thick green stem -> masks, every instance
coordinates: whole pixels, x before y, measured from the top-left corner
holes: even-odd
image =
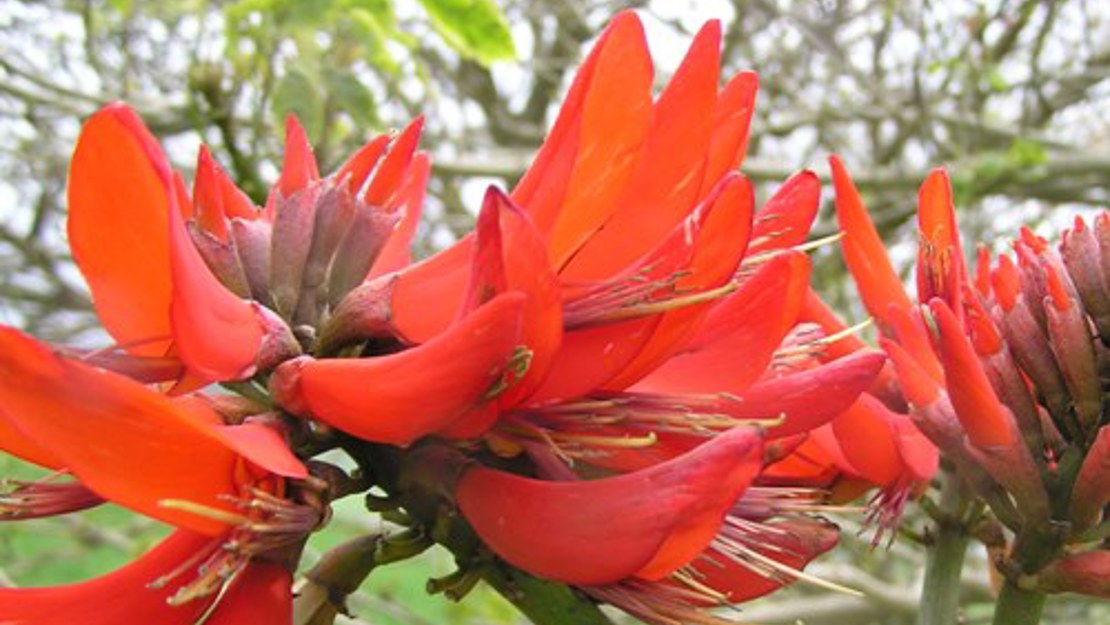
[[[963,517],[966,506],[966,494],[959,477],[949,472],[942,487],[935,539],[927,555],[926,572],[920,601],[921,607],[917,621],[917,625],[951,625],[958,622],[958,615],[961,586],[961,574],[970,535]]]
[[[1044,593],[1022,589],[1011,581],[1007,581],[1003,587],[996,605],[993,621],[993,625],[1037,625],[1040,621],[1046,596]]]
[[[596,604],[567,586],[535,578],[519,570],[496,561],[484,570],[483,579],[509,601],[536,625],[613,625],[601,611]]]

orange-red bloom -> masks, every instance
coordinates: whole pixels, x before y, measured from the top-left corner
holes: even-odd
[[[285,167],[265,209],[258,209],[229,179],[203,147],[200,153],[192,198],[139,118],[123,104],[112,104],[92,116],[82,130],[70,169],[68,233],[77,264],[88,280],[98,315],[119,346],[135,358],[101,358],[101,362],[142,375],[181,380],[180,391],[215,381],[246,379],[301,350],[288,328],[313,323],[345,293],[368,277],[408,264],[407,246],[419,215],[428,168],[427,157],[414,152],[420,120],[391,142],[385,135],[370,142],[331,177],[321,180],[304,132],[293,118],[289,118]],[[166,357],[181,364],[182,370],[167,368]]]
[[[193,397],[170,399],[127,378],[62,357],[13,329],[0,328],[0,402],[6,435],[0,441],[6,451],[53,468],[63,468],[97,496],[181,528],[177,534],[145,558],[114,574],[82,584],[52,589],[0,591],[0,618],[25,623],[35,602],[49,600],[59,615],[89,614],[82,622],[189,622],[211,602],[216,591],[235,578],[234,586],[271,585],[278,576],[288,585],[290,572],[251,562],[252,556],[293,546],[319,522],[319,511],[284,499],[292,481],[308,477],[305,467],[291,454],[279,432],[261,421],[228,427],[203,400]],[[105,593],[126,597],[102,611]],[[175,570],[156,591],[142,588]],[[167,596],[189,606],[179,611],[165,604]],[[254,528],[263,523],[278,531],[260,533]],[[264,609],[288,613],[287,605]],[[265,506],[254,508],[251,501],[266,501]],[[155,615],[165,620],[147,620]]]

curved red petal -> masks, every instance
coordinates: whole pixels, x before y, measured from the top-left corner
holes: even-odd
[[[300,359],[285,363],[276,370],[271,383],[275,398],[290,411],[307,413],[357,437],[381,443],[407,445],[421,437],[447,427],[471,409],[493,398],[520,341],[520,318],[525,298],[523,294],[510,292],[496,297],[440,335],[419,346],[391,355],[368,358],[349,358],[320,360]]]
[[[751,119],[758,90],[758,76],[755,72],[745,71],[737,74],[730,79],[717,98],[713,119],[713,132],[707,156],[703,180],[701,186],[703,195],[728,171],[739,168],[745,156],[749,135]]]
[[[761,376],[769,365],[775,351],[794,324],[803,302],[809,275],[809,261],[801,252],[777,256],[763,266],[734,293],[717,303],[710,312],[697,335],[685,346],[685,350],[670,359],[636,385],[635,390],[653,392],[739,392]]]
[[[169,220],[172,286],[171,315],[175,351],[191,375],[211,382],[240,379],[252,375],[263,337],[263,326],[251,303],[241,299],[220,283],[205,263],[189,237],[182,218],[176,211],[172,211]]]
[[[918,210],[919,247],[916,268],[917,293],[919,302],[926,302],[935,297],[943,299],[953,311],[962,311],[961,301],[962,287],[967,281],[967,272],[960,244],[950,183],[946,171],[938,168],[932,171],[920,187]]]
[[[890,421],[896,416],[877,399],[865,393],[830,423],[840,448],[851,467],[855,469],[855,475],[879,486],[895,483],[901,476],[903,468],[902,459],[895,441]]]
[[[456,499],[464,515],[486,543],[503,559],[533,574],[576,585],[612,584],[633,576],[657,580],[690,561],[707,546],[716,533],[726,513],[758,472],[763,449],[758,435],[753,430],[737,429],[724,433],[684,455],[651,468],[619,476],[587,481],[544,482],[482,467],[467,469],[457,488]]]
[[[171,281],[168,219],[175,196],[168,164],[158,144],[134,112],[122,104],[111,104],[93,115],[82,129],[70,166],[67,194],[69,208],[67,230],[74,258],[89,284],[95,308],[104,326],[117,342],[139,355],[160,356],[166,354],[170,339],[170,319]]]
[[[786,376],[759,381],[727,400],[721,400],[718,404],[719,411],[737,419],[771,419],[783,417],[782,424],[767,429],[767,439],[780,439],[811,430],[824,424],[846,409],[872,384],[886,360],[882,353],[873,351],[861,351],[822,365]]]
[[[885,326],[889,307],[908,308],[911,304],[903,286],[888,258],[885,246],[875,228],[859,193],[839,158],[832,155],[829,160],[832,171],[836,197],[835,204],[839,224],[844,235],[841,242],[845,262],[855,280],[861,297],[868,311]]]
[[[84,582],[54,587],[30,588],[0,588],[0,623],[7,625],[118,625],[126,623],[161,625],[192,625],[203,616],[211,601],[199,600],[179,606],[169,606],[167,600],[178,588],[172,583],[152,588],[152,582],[177,570],[197,553],[206,548],[212,538],[186,531],[177,531],[133,562],[108,574]]]
[[[401,217],[385,245],[375,261],[367,277],[372,278],[394,271],[398,271],[411,263],[411,254],[412,241],[422,214],[427,184],[430,172],[430,162],[426,153],[420,152],[413,157],[405,179],[392,199],[388,208],[390,212],[400,213]]]
[[[247,422],[239,425],[221,426],[216,427],[216,433],[222,437],[226,445],[243,457],[269,473],[295,479],[305,479],[308,475],[308,470],[290,449],[284,437],[272,427],[258,423]]]
[[[502,406],[513,406],[528,396],[543,382],[563,341],[562,302],[558,279],[550,266],[543,238],[527,215],[512,204],[510,199],[495,190],[492,205],[502,239],[502,257],[499,262],[504,267],[506,288],[524,293],[527,297],[522,314],[521,341],[532,353],[528,372],[500,398]]]
[[[375,172],[367,188],[364,198],[368,204],[385,208],[395,206],[393,199],[402,189],[401,184],[412,162],[422,131],[424,120],[422,116],[418,116],[404,129],[390,147],[387,153]]]
[[[680,242],[690,247],[690,262],[678,271],[682,274],[674,286],[678,292],[690,294],[709,291],[730,281],[745,253],[751,230],[754,195],[750,182],[741,175],[731,175],[723,180],[714,194],[671,235],[669,241]],[[663,312],[651,338],[632,361],[622,368],[619,374],[604,385],[607,390],[622,390],[641,380],[674,354],[698,329],[700,323],[719,302],[710,300]]]
[[[591,87],[598,59],[609,45],[621,48],[633,45],[624,40],[640,37],[640,30],[633,23],[639,19],[631,10],[620,13],[611,20],[578,70],[561,106],[556,120],[532,163],[511,193],[511,200],[527,210],[541,232],[549,233],[557,217],[567,190],[567,183],[577,157],[583,104]]]
[[[240,493],[234,478],[238,457],[211,428],[210,422],[203,422],[194,415],[204,408],[196,403],[186,407],[127,378],[58,357],[46,347],[15,330],[0,328],[0,404],[11,423],[22,433],[57,456],[58,460],[88,487],[106,499],[183,528],[215,536],[227,528],[223,523],[159,505],[165,499],[186,500],[207,506],[232,510],[223,497]]]
[[[582,103],[581,124],[576,161],[567,183],[567,191],[549,240],[553,267],[561,267],[610,215],[637,166],[652,114],[651,87],[653,70],[642,26],[633,13],[631,17],[614,20],[597,60],[589,88]]]
[[[303,127],[295,116],[291,114],[286,118],[286,133],[284,157],[282,171],[276,186],[284,197],[289,197],[304,188],[310,183],[320,178],[315,157],[306,133]]]
[[[944,368],[946,387],[955,411],[971,442],[978,447],[1011,446],[1013,427],[1007,422],[1013,417],[998,398],[965,332],[954,314],[942,300],[936,298],[929,302],[929,309],[935,322],[937,346],[941,363]]]
[[[559,273],[567,280],[588,280],[601,279],[617,273],[652,249],[657,241],[666,236],[687,216],[696,204],[711,134],[719,69],[720,25],[719,21],[709,21],[695,38],[683,62],[677,70],[651,113],[651,126],[643,140],[642,154],[633,174],[603,223],[587,221],[577,225],[577,241],[569,240],[566,252],[574,254]],[[553,242],[557,267],[562,265],[559,247],[561,231],[557,228]],[[606,205],[595,203],[592,212],[602,216]],[[623,114],[618,105],[611,105],[618,114]],[[709,183],[715,188],[718,180]]]
[[[752,256],[772,250],[784,250],[803,243],[808,236],[820,203],[821,185],[815,173],[809,170],[805,170],[790,177],[761,208],[756,212],[748,255]]]
[[[255,560],[247,564],[220,600],[212,615],[203,622],[207,625],[292,625],[293,619],[292,590],[292,575],[281,563]]]

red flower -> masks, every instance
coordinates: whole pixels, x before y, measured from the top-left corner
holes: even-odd
[[[819,182],[809,171],[794,177],[757,213],[750,182],[734,171],[743,157],[755,88],[754,74],[740,74],[718,93],[719,24],[703,27],[668,88],[652,103],[650,58],[638,18],[627,12],[613,21],[575,79],[562,111],[535,162],[511,194],[488,191],[474,233],[436,256],[356,289],[341,302],[323,334],[319,355],[279,366],[270,386],[283,407],[376,442],[406,445],[427,434],[484,440],[500,455],[528,454],[539,480],[472,465],[455,492],[461,511],[495,553],[527,571],[577,585],[650,621],[745,593],[725,586],[710,596],[676,570],[704,557],[768,575],[768,564],[754,565],[765,519],[794,522],[787,496],[773,488],[753,495],[761,506],[757,517],[741,498],[764,464],[759,434],[740,426],[765,423],[770,440],[797,437],[838,417],[870,384],[886,359],[872,350],[824,365],[810,357],[824,346],[797,328],[807,292],[809,261],[796,247],[804,241],[819,201]],[[391,355],[357,359],[318,358],[365,339],[414,348]],[[433,382],[389,381],[389,363],[430,374]],[[483,318],[513,305],[520,323],[498,322],[499,331],[487,330]],[[827,530],[808,555],[797,560],[800,566],[829,547]],[[674,582],[686,590],[683,597],[661,589]],[[501,347],[522,346],[506,364]],[[788,583],[781,569],[768,589]],[[599,479],[583,479],[595,471],[620,473]],[[738,572],[721,580],[750,580]]]
[[[0,590],[0,620],[22,623],[43,615],[43,601],[49,601],[51,622],[72,622],[66,618],[80,613],[82,622],[191,622],[214,601],[214,593],[230,582],[233,588],[288,585],[291,573],[279,566],[254,563],[253,556],[296,547],[321,519],[318,509],[286,500],[291,488],[308,475],[304,466],[292,455],[278,431],[261,421],[227,427],[207,403],[196,397],[169,399],[125,377],[61,357],[32,339],[12,329],[0,328],[0,399],[4,450],[52,468],[62,467],[79,481],[78,493],[90,493],[181,528],[160,547],[133,564],[104,578],[64,588]],[[290,612],[286,589],[285,604],[260,608],[278,614]],[[230,592],[228,611],[240,610],[230,598],[244,593]],[[163,576],[165,580],[154,590],[145,587]],[[179,610],[167,605],[167,600],[186,605]],[[39,512],[65,512],[66,505]],[[104,601],[111,596],[123,597],[118,601]]]
[[[420,126],[419,120],[392,142],[383,136],[369,143],[333,176],[321,181],[304,133],[294,119],[289,119],[285,167],[265,209],[258,210],[201,148],[192,200],[140,119],[122,104],[112,104],[94,115],[83,128],[70,168],[68,233],[78,266],[88,279],[97,311],[105,327],[132,359],[119,354],[100,355],[98,362],[150,379],[181,379],[179,391],[214,381],[245,379],[300,351],[288,327],[314,324],[322,312],[367,277],[407,264],[407,243],[419,214],[428,168],[426,156],[414,153]],[[178,361],[184,372],[170,366]]]
[[[893,361],[914,421],[954,464],[958,471],[1016,536],[1003,569],[1017,585],[1040,585],[1047,591],[1073,590],[1102,594],[1095,580],[1106,555],[1098,550],[1069,555],[1063,545],[1091,541],[1083,532],[1104,519],[1105,487],[1110,476],[1107,460],[1107,430],[1103,413],[1105,380],[1100,372],[1110,296],[1105,277],[1110,221],[1103,210],[1092,229],[1080,218],[1056,248],[1024,227],[1013,245],[1014,256],[1001,255],[993,268],[989,251],[980,247],[975,274],[967,271],[961,251],[950,184],[943,169],[930,173],[919,193],[917,282],[919,307],[913,307],[899,284],[858,195],[838,159],[831,160],[837,180],[837,208],[845,234],[845,253],[869,311],[882,321],[883,346]],[[1023,527],[1067,526],[1072,533],[1049,547],[1025,536]],[[1036,568],[1027,568],[1026,548],[1039,549]]]

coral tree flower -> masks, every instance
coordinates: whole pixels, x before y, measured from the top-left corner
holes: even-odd
[[[883,366],[883,354],[866,350],[826,365],[810,355],[823,349],[821,338],[798,326],[807,290],[810,262],[800,250],[816,211],[821,189],[815,175],[803,171],[757,211],[751,183],[736,171],[744,156],[756,85],[755,74],[741,73],[719,88],[720,25],[713,21],[700,31],[668,87],[653,101],[651,59],[640,22],[633,12],[616,16],[582,66],[550,134],[529,170],[511,193],[488,191],[474,232],[438,255],[358,287],[340,302],[321,336],[318,353],[280,365],[269,383],[276,400],[287,409],[374,442],[407,445],[431,433],[445,438],[484,439],[489,450],[504,456],[525,456],[535,472],[526,477],[474,464],[465,469],[454,495],[463,514],[494,553],[528,572],[573,584],[652,622],[698,617],[700,608],[768,592],[798,578],[802,566],[835,543],[835,527],[805,518],[793,490],[752,486],[766,463],[764,440],[797,442],[853,405]],[[392,366],[424,371],[441,382],[371,384]],[[370,358],[325,358],[364,345],[392,345],[400,351]],[[687,572],[687,566],[720,568],[719,589],[704,585]],[[514,320],[490,325],[487,315]],[[586,548],[601,542],[617,551]]]
[[[202,148],[192,198],[141,120],[123,104],[112,104],[92,116],[84,126],[72,159],[68,189],[69,209],[68,234],[77,264],[89,282],[95,306],[104,326],[130,358],[118,353],[100,357],[103,363],[149,378],[180,380],[182,390],[215,381],[246,379],[301,351],[289,328],[312,327],[341,296],[368,276],[407,264],[407,246],[420,213],[428,167],[426,156],[414,152],[421,125],[419,119],[395,139],[383,135],[367,144],[333,175],[321,180],[302,127],[290,117],[283,172],[264,209],[256,208]]]
[[[453,247],[396,274],[381,277],[352,292],[337,309],[322,338],[325,352],[369,337],[419,345],[451,332],[479,306],[490,306],[514,292],[523,294],[519,344],[529,352],[517,380],[491,376],[502,419],[493,410],[461,411],[438,423],[440,433],[471,435],[533,409],[569,405],[592,394],[640,391],[646,399],[675,390],[698,394],[743,392],[764,374],[777,349],[794,326],[808,279],[808,258],[787,249],[804,241],[817,206],[820,185],[810,172],[797,175],[756,214],[750,182],[734,171],[743,158],[756,87],[755,75],[742,72],[717,91],[720,27],[714,21],[701,30],[667,90],[653,103],[650,57],[638,17],[626,12],[614,19],[574,80],[564,106],[536,160],[512,193],[488,192],[475,232]],[[282,404],[374,441],[406,444],[429,431],[424,427],[378,439],[369,431],[380,413],[390,419],[426,397],[398,398],[391,388],[384,399],[359,382],[370,363],[356,360],[306,359],[280,367],[272,384]],[[744,418],[779,415],[768,406],[722,401],[706,404],[716,410],[734,410]],[[846,374],[857,380],[843,393],[850,396],[876,362],[874,354]],[[750,245],[750,263],[741,267]]]
[[[171,399],[125,377],[59,356],[43,345],[13,329],[0,329],[0,402],[4,436],[0,440],[3,450],[52,469],[63,468],[91,493],[179,528],[162,544],[132,564],[102,578],[60,588],[0,590],[0,623],[71,623],[75,617],[86,623],[191,623],[216,601],[216,593],[227,584],[232,589],[219,601],[217,622],[234,622],[250,602],[277,622],[288,621],[290,572],[285,565],[263,559],[296,548],[321,519],[318,509],[286,499],[293,485],[308,477],[306,468],[292,455],[279,431],[261,421],[228,426],[206,402],[196,397]]]
[[[1110,470],[1106,460],[1109,436],[1104,412],[1106,312],[1109,292],[1105,279],[1110,247],[1110,216],[1103,210],[1091,225],[1078,217],[1056,247],[1024,228],[1013,245],[1013,255],[1001,254],[994,264],[986,247],[979,248],[975,273],[968,271],[961,251],[950,184],[945,170],[934,170],[920,187],[918,212],[917,307],[903,291],[856,190],[842,164],[834,157],[832,161],[846,259],[869,311],[878,319],[884,335],[883,346],[893,361],[914,422],[933,441],[1006,526],[1020,537],[1027,528],[1053,522],[1070,528],[1070,535],[1054,543],[1060,557],[1065,543],[1086,543],[1085,531],[1103,521]],[[1075,576],[1100,559],[1104,551],[1097,550],[1066,557],[1044,571],[1046,591],[1068,588],[1100,594],[1097,583],[1087,583]],[[1019,565],[1017,583],[1038,572]],[[1053,560],[1042,556],[1040,567]]]

